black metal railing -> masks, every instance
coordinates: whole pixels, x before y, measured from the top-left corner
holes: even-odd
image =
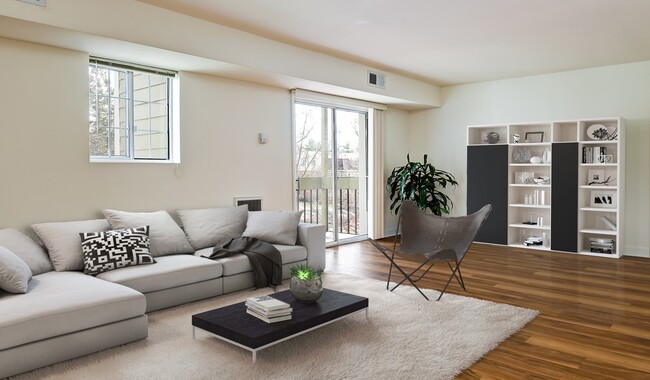
[[[338,232],[351,235],[357,235],[359,230],[359,200],[358,179],[354,178],[346,178],[342,181],[338,181],[345,187],[339,187],[338,192],[338,204],[331,211],[331,206],[334,205],[333,193],[330,189],[319,186],[315,186],[314,182],[322,183],[326,181],[300,181],[300,187],[298,200],[299,210],[303,211],[302,221],[306,223],[326,224],[329,231],[333,231],[335,217],[338,223]]]

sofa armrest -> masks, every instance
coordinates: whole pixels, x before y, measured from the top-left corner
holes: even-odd
[[[317,224],[300,223],[298,226],[298,237],[297,244],[304,246],[307,250],[308,254],[307,259],[307,264],[316,268],[325,269],[326,261],[325,244],[326,226]]]

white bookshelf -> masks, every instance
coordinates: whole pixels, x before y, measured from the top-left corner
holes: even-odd
[[[488,145],[508,145],[507,242],[508,246],[545,250],[552,248],[551,219],[553,210],[552,197],[553,172],[556,165],[567,163],[553,161],[553,148],[559,144],[578,144],[578,151],[575,158],[578,164],[577,193],[578,205],[575,211],[577,215],[576,237],[577,249],[572,253],[608,257],[620,257],[623,245],[624,169],[624,124],[621,118],[606,118],[507,124],[473,125],[467,127],[467,145],[473,147]],[[606,241],[610,239],[615,241],[616,251],[612,253],[591,252],[591,238]],[[541,237],[544,245],[526,246],[522,243],[529,237]],[[530,183],[530,177],[548,179],[549,183]],[[614,231],[602,220],[605,216],[618,227]],[[608,183],[591,183],[589,176],[594,176],[603,181],[610,179]],[[591,159],[583,163],[583,150],[592,154]],[[595,132],[597,137],[588,134],[603,128],[607,131]],[[602,197],[600,203],[593,200]],[[495,142],[495,133],[499,135]],[[515,135],[519,136],[516,143]]]

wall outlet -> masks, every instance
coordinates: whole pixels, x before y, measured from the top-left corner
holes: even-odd
[[[43,7],[47,6],[46,5],[46,0],[17,0],[19,1]]]

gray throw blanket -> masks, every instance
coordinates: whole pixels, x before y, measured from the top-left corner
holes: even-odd
[[[251,237],[243,237],[239,238],[229,239],[220,242],[215,246],[212,253],[208,256],[204,255],[202,256],[213,259],[228,257],[238,253],[241,253],[247,256],[253,268],[255,277],[254,282],[256,288],[260,288],[280,285],[282,281],[282,259],[279,251],[273,245]]]

